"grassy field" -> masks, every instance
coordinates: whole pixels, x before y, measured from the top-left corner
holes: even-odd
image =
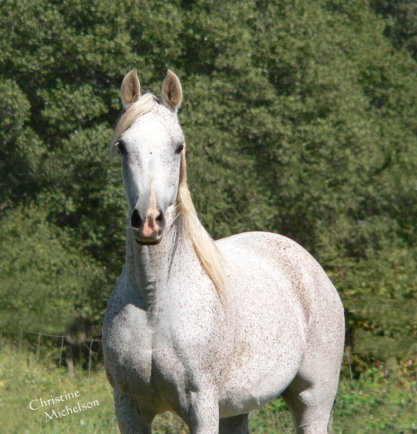
[[[76,370],[74,375],[70,377],[65,368],[58,369],[52,353],[44,350],[40,356],[28,350],[19,350],[11,345],[5,345],[0,354],[0,432],[9,434],[38,433],[114,433],[118,432],[113,410],[112,391],[105,377],[103,367],[98,367],[89,374],[84,370]],[[410,376],[400,370],[392,373],[388,377],[380,370],[373,368],[365,372],[359,380],[350,380],[349,366],[345,366],[333,417],[333,429],[335,433],[417,433],[417,385]],[[292,432],[290,417],[283,400],[277,399],[264,408],[251,414],[250,424],[252,433],[267,434]],[[154,431],[159,434],[185,433],[189,432],[174,414],[166,414],[157,418],[154,423]],[[29,409],[29,402],[40,398],[45,401],[59,395],[78,392],[79,397],[34,410]],[[77,406],[78,401],[81,409],[76,413],[65,415],[65,403],[70,407]],[[50,419],[45,415],[46,410],[51,417],[53,409],[62,416]],[[34,401],[31,406],[36,408],[40,401]],[[81,410],[84,403],[86,410]]]

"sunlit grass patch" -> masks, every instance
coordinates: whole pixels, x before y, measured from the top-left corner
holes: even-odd
[[[0,354],[0,432],[16,434],[29,433],[64,434],[78,432],[89,433],[118,433],[113,406],[112,389],[105,376],[104,368],[100,365],[89,373],[85,370],[75,369],[74,375],[70,376],[65,368],[58,368],[55,361],[46,351],[39,355],[26,349],[19,350],[14,345],[4,345]],[[409,434],[417,432],[417,402],[415,398],[417,391],[417,385],[413,376],[400,371],[388,377],[381,369],[370,368],[358,379],[352,379],[344,372],[337,397],[333,417],[333,433],[395,433]],[[278,398],[259,410],[251,413],[250,420],[251,433],[262,434],[289,433],[293,432],[291,417],[283,400]],[[153,425],[155,434],[185,434],[189,431],[178,417],[170,412],[156,418]],[[62,395],[64,397],[78,391],[77,397],[49,404],[36,410],[32,410],[28,407],[31,401],[41,399],[46,402]],[[71,408],[98,400],[100,404],[68,415],[65,409],[66,405]],[[62,413],[60,417],[49,419],[44,413],[53,409]],[[39,407],[39,401],[32,406]]]

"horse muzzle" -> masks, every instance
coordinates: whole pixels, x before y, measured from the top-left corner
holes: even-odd
[[[156,245],[160,243],[165,225],[165,219],[164,214],[161,210],[155,209],[149,209],[143,219],[140,216],[139,212],[136,208],[132,213],[130,225],[137,243],[141,245]]]

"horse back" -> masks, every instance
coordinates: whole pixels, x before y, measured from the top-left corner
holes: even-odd
[[[245,286],[248,292],[245,296],[252,296],[258,298],[268,297],[269,300],[279,298],[282,302],[300,305],[304,318],[307,323],[320,311],[323,306],[328,310],[343,314],[343,308],[337,291],[321,266],[307,250],[294,241],[281,235],[265,232],[246,232],[216,241],[217,246],[223,258],[229,287],[226,290],[235,296],[242,292],[239,288]]]

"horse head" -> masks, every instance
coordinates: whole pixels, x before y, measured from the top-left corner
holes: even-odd
[[[121,98],[125,111],[118,124],[113,142],[121,155],[124,185],[130,209],[130,227],[138,243],[144,245],[151,245],[158,244],[162,238],[166,221],[166,214],[168,207],[176,203],[178,193],[181,163],[183,159],[185,145],[184,136],[177,117],[177,112],[182,100],[182,89],[179,79],[172,71],[168,71],[162,86],[162,98],[158,99],[151,94],[141,95],[140,84],[136,70],[132,70],[124,77],[121,88]]]

